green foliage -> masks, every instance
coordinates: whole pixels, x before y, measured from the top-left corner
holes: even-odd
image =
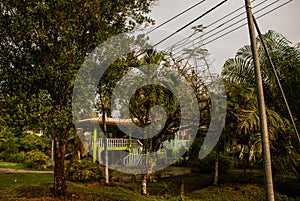
[[[34,134],[27,134],[23,132],[20,133],[22,134],[16,134],[10,129],[2,129],[2,138],[0,138],[0,159],[4,161],[11,162],[21,163],[25,161],[27,159],[28,161],[28,154],[30,155],[32,151],[38,150],[44,154],[45,155],[50,155],[50,149],[51,144],[49,139],[47,139],[43,136],[40,137]],[[34,165],[29,165],[32,166],[36,166]]]
[[[46,166],[49,161],[49,157],[43,153],[39,151],[29,151],[31,152],[27,152],[26,157],[27,155],[25,163],[24,161],[24,166],[30,168],[38,169],[42,169],[46,167]]]
[[[51,141],[43,136],[39,136],[32,134],[28,135],[28,134],[23,137],[19,139],[19,151],[23,151],[26,152],[34,150],[38,150],[45,153],[46,154],[50,155],[51,143]]]
[[[97,163],[93,163],[88,157],[87,159],[79,160],[74,161],[69,171],[67,176],[70,181],[85,182],[96,181],[100,181],[103,177],[103,172],[101,168]]]
[[[86,56],[102,42],[113,36],[134,29],[136,26],[154,22],[146,14],[150,12],[150,6],[156,0],[145,0],[133,1],[123,0],[105,1],[91,0],[83,1],[79,0],[39,1],[33,0],[19,1],[2,0],[0,7],[0,52],[1,56],[0,65],[0,86],[1,92],[0,105],[0,114],[3,119],[8,122],[8,126],[22,131],[32,127],[42,129],[55,139],[55,154],[62,157],[55,160],[61,167],[56,170],[64,169],[64,161],[65,147],[74,127],[72,112],[72,102],[73,82]],[[59,181],[54,184],[61,184],[60,188],[55,188],[55,195],[66,193],[65,181]],[[57,178],[64,179],[63,172],[56,172]]]
[[[27,157],[26,153],[22,151],[23,152],[21,152],[14,154],[11,155],[11,160],[9,161],[17,163],[21,163],[25,161]]]
[[[231,130],[245,143],[249,141],[254,144],[258,155],[261,155],[262,150],[260,134],[260,127],[255,86],[255,69],[253,63],[251,48],[248,45],[241,48],[237,53],[234,58],[228,59],[224,65],[222,74],[227,86],[228,98],[228,113],[227,120],[226,129]],[[291,120],[274,75],[273,68],[263,48],[261,39],[257,39],[260,64],[266,104],[268,125],[268,130],[271,146],[272,156],[276,158],[282,158],[279,160],[274,160],[274,166],[277,171],[287,169],[292,172],[300,179],[300,160],[298,160],[300,155],[299,142],[296,132],[292,131]],[[267,31],[262,37],[275,69],[289,104],[290,109],[299,131],[299,99],[300,52],[298,47],[293,47],[290,41],[280,34],[273,31]]]
[[[191,166],[198,169],[200,173],[206,174],[210,174],[214,173],[215,169],[215,166],[216,156],[215,152],[211,152],[207,157],[202,160],[199,160],[199,159],[195,162],[189,163],[190,165]],[[231,158],[225,155],[221,154],[220,153],[219,160],[219,172],[220,174],[224,174],[228,171],[233,167],[233,162]]]
[[[17,154],[18,152],[18,148],[17,139],[9,139],[4,143],[2,143],[0,148],[2,151],[0,155],[0,159],[4,160],[5,161],[12,161],[12,156],[13,154]]]

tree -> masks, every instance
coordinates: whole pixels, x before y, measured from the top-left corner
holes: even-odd
[[[299,155],[299,142],[295,133],[291,132],[291,125],[287,119],[290,119],[285,106],[282,100],[282,96],[278,88],[272,67],[262,46],[260,39],[257,39],[257,41],[262,73],[263,83],[267,108],[267,112],[269,127],[270,137],[273,142],[273,153],[280,154],[285,157],[288,156],[287,162],[295,173],[299,176],[299,162],[295,156]],[[227,60],[224,66],[222,74],[227,84],[227,88],[231,98],[229,109],[233,109],[239,123],[237,130],[247,133],[255,131],[258,125],[256,99],[252,97],[254,90],[255,81],[254,76],[254,67],[253,67],[251,50],[249,46],[243,46],[237,53],[235,58]],[[298,88],[299,84],[299,78],[300,57],[299,50],[291,45],[291,43],[283,36],[273,31],[270,31],[263,35],[263,39],[273,62],[281,83],[284,89],[290,89],[285,91],[292,112],[299,126],[297,108],[299,104],[297,97],[299,98]],[[260,138],[256,138],[258,143]],[[242,97],[243,99],[237,98]]]
[[[214,181],[214,185],[218,185],[219,171],[219,158],[221,146],[224,142],[224,138],[228,137],[227,136],[225,131],[220,139],[218,135],[222,132],[224,122],[226,113],[226,104],[225,97],[224,88],[222,80],[217,76],[213,75],[210,70],[210,64],[208,60],[209,53],[207,49],[202,48],[201,44],[191,49],[184,49],[184,54],[187,55],[187,60],[185,65],[178,69],[183,69],[190,68],[191,72],[188,77],[196,93],[199,104],[199,108],[201,112],[201,120],[202,126],[207,128],[209,127],[206,138],[208,139],[203,142],[203,146],[200,151],[198,157],[203,157],[200,155],[204,155],[204,158],[215,146],[216,153],[215,162]],[[189,60],[193,57],[192,61]],[[214,137],[208,136],[210,135]]]
[[[290,89],[285,91],[286,95],[289,100],[294,116],[298,119],[298,114],[295,112],[298,106],[296,98],[297,98],[297,87],[299,71],[300,59],[299,50],[295,47],[291,46],[291,43],[283,36],[273,31],[268,31],[263,37],[269,53],[273,62],[283,88],[288,88]],[[253,86],[254,84],[254,73],[251,50],[249,46],[243,46],[237,53],[234,59],[227,60],[224,66],[223,71],[224,78],[230,82],[233,83],[243,82]],[[269,106],[273,107],[286,117],[288,117],[286,109],[281,100],[281,95],[277,85],[273,71],[259,38],[258,41],[258,47],[261,65],[262,69],[263,85],[266,92],[266,101]],[[274,97],[280,97],[280,99],[274,99]]]
[[[157,160],[156,153],[162,146],[164,142],[173,139],[182,122],[187,122],[186,114],[183,119],[183,114],[189,113],[197,115],[197,111],[191,106],[197,106],[197,100],[193,101],[188,101],[189,94],[187,89],[183,89],[187,85],[180,84],[182,77],[178,76],[177,69],[166,60],[164,53],[159,52],[149,49],[145,53],[141,59],[128,74],[122,78],[122,82],[118,82],[118,87],[113,88],[121,94],[117,97],[118,105],[125,105],[120,110],[121,112],[119,117],[128,119],[131,118],[135,124],[126,127],[130,127],[123,132],[131,134],[131,136],[137,138],[142,142],[144,151],[139,172],[143,174],[142,189],[142,195],[147,193],[147,187],[146,178],[156,169],[161,168],[162,162]],[[194,118],[190,115],[189,121],[193,122],[193,119],[198,119],[200,116],[198,112],[198,116]],[[181,101],[185,106],[179,104],[179,99],[186,99],[187,101]],[[167,163],[173,162],[174,158],[169,157]],[[189,125],[185,125],[187,130]],[[138,90],[134,91],[136,86]],[[111,101],[110,98],[106,99]],[[199,122],[197,121],[197,127]]]
[[[150,179],[153,171],[152,166],[154,162],[152,160],[153,154],[159,150],[164,141],[174,138],[174,134],[178,130],[179,116],[179,105],[172,91],[160,85],[168,86],[173,85],[172,80],[169,80],[169,75],[165,75],[170,72],[165,70],[171,67],[167,65],[163,53],[154,51],[153,49],[149,49],[145,53],[142,58],[133,65],[130,72],[126,77],[124,82],[118,83],[119,87],[121,86],[120,97],[122,98],[118,100],[119,105],[122,105],[120,114],[122,118],[131,118],[136,123],[133,125],[126,125],[126,129],[127,133],[141,141],[143,145],[143,156],[140,167],[141,168],[140,173],[143,174],[142,178],[142,188],[141,193],[146,196],[147,192],[147,177]],[[129,97],[134,84],[134,86],[140,87]],[[165,117],[161,110],[153,110],[153,108],[158,108],[159,105],[165,112]],[[155,166],[160,167],[160,165],[158,161]],[[165,125],[160,125],[158,124],[165,122]],[[129,110],[129,114],[127,114],[126,110]]]
[[[21,103],[28,104],[27,100],[33,95],[37,95],[42,91],[46,94],[47,100],[47,104],[40,108],[40,127],[44,129],[54,139],[55,155],[54,184],[54,196],[64,196],[66,193],[66,181],[64,171],[64,160],[65,150],[69,137],[74,130],[74,126],[71,105],[73,84],[76,74],[87,54],[93,50],[98,44],[104,41],[111,36],[131,29],[140,24],[152,21],[144,15],[149,12],[149,7],[154,0],[125,1],[121,0],[113,1],[99,1],[89,0],[81,1],[77,0],[69,1],[35,1],[31,0],[21,1],[7,1],[5,0],[0,2],[1,28],[1,44],[0,42],[1,56],[1,93],[18,95],[25,92],[25,96],[20,96],[18,100]]]

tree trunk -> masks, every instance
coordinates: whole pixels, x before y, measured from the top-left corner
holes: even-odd
[[[143,195],[147,195],[147,174],[143,174],[142,176],[141,191],[142,196]]]
[[[54,174],[54,188],[53,192],[56,197],[66,196],[66,190],[67,189],[65,173],[64,167],[64,159],[65,161],[64,155],[65,157],[66,144],[64,143],[60,140],[56,138],[54,141],[54,146],[55,158],[54,163],[55,161]]]
[[[213,185],[218,185],[219,173],[219,143],[217,143],[216,148],[216,154],[215,163],[215,167],[214,180]]]
[[[77,156],[78,160],[81,160],[81,153],[79,149],[77,152]]]
[[[249,161],[248,158],[242,159],[244,160],[244,164],[243,177],[245,183],[247,180],[247,170],[249,165]]]
[[[51,162],[53,166],[54,164],[54,141],[55,140],[51,139]]]
[[[151,137],[150,139],[147,138],[145,143],[143,143],[143,151],[145,155],[144,169],[146,170],[145,172],[142,176],[141,189],[141,194],[143,195],[147,195],[147,178],[151,172],[150,170],[149,172],[149,163],[151,163],[149,159],[149,153],[150,153],[149,151],[151,147],[150,146],[152,145],[152,141]]]
[[[153,161],[152,156],[151,156],[147,158],[148,163],[148,167],[146,167],[147,169],[147,175],[148,181],[152,183],[153,181]],[[149,140],[149,150],[153,150],[153,141],[151,137]]]
[[[105,140],[106,145],[105,154],[105,184],[109,184],[109,175],[108,160],[108,155],[107,144],[107,140]]]
[[[102,103],[102,117],[103,127],[103,131],[104,137],[103,135],[104,142],[105,159],[105,184],[109,184],[109,176],[108,159],[108,142],[107,135],[106,118],[106,113],[104,105]]]
[[[184,201],[184,184],[183,180],[181,180],[180,185],[180,201]]]

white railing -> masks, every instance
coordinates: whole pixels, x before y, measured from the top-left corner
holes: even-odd
[[[123,165],[135,165],[137,166],[141,160],[141,159],[143,155],[137,154],[130,154],[126,156],[123,158]]]
[[[134,140],[119,138],[108,138],[106,139],[107,141],[107,147],[137,147],[142,146],[136,141],[138,140]],[[103,138],[98,138],[97,145],[97,147],[104,147],[105,144]]]

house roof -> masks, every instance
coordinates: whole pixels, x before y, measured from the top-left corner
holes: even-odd
[[[106,123],[112,125],[120,124],[127,125],[125,124],[129,124],[133,121],[131,119],[127,119],[111,118],[106,118]],[[98,123],[102,124],[102,117],[98,118],[93,118],[83,119],[76,122],[78,123]],[[135,119],[134,121],[139,121]]]

